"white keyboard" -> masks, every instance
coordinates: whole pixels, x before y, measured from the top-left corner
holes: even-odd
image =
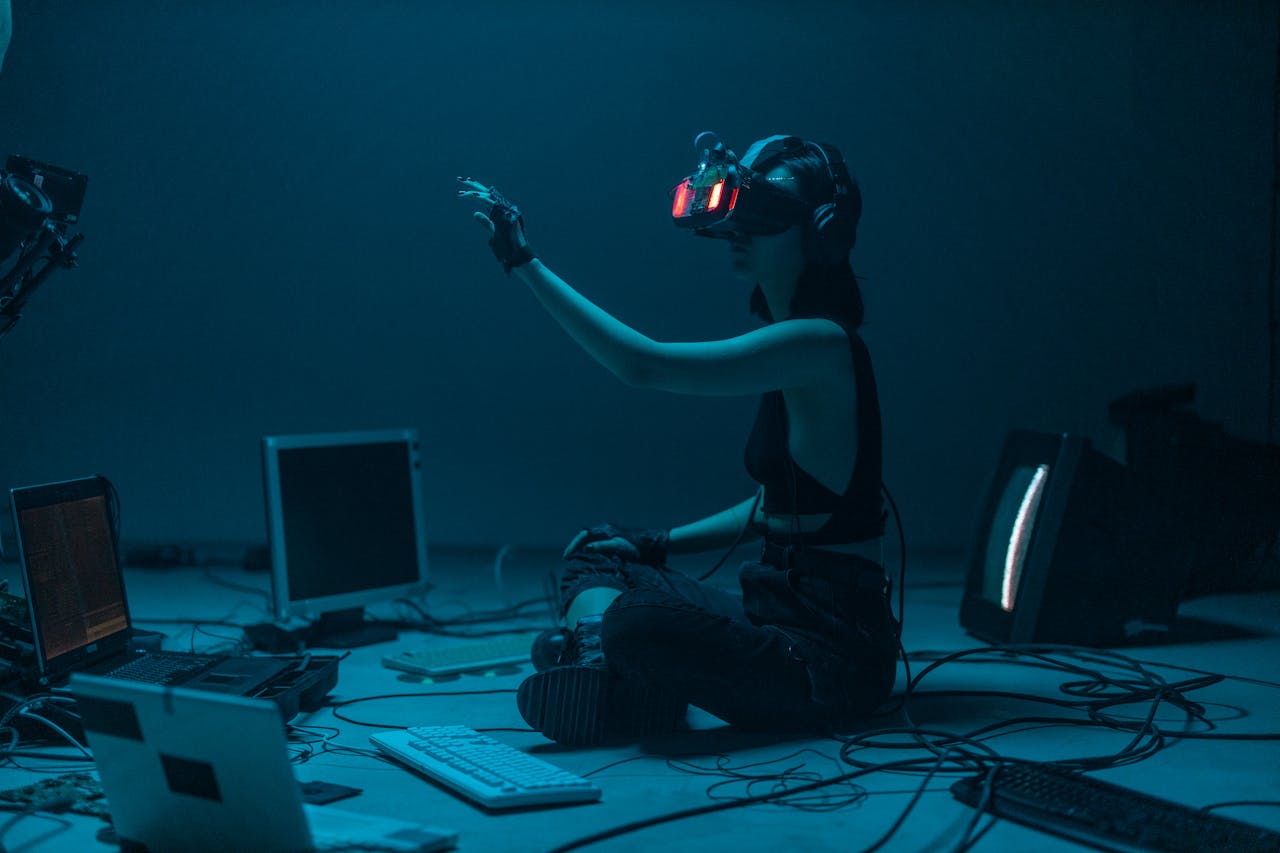
[[[477,638],[462,640],[444,640],[422,648],[385,655],[381,661],[384,667],[430,676],[437,676],[525,663],[529,662],[534,634],[525,633],[487,638]]]
[[[496,809],[525,806],[590,802],[600,799],[602,790],[591,782],[464,726],[429,726],[372,735],[369,740],[380,750],[485,807]]]

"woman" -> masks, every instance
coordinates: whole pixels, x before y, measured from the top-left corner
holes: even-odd
[[[521,683],[516,703],[527,722],[552,740],[579,746],[673,730],[691,703],[738,727],[824,731],[869,714],[890,694],[896,671],[897,627],[888,605],[888,586],[880,561],[884,519],[880,491],[881,444],[878,402],[869,356],[856,330],[862,321],[862,299],[848,259],[861,209],[860,194],[834,148],[792,137],[772,136],[755,143],[741,159],[705,133],[698,138],[703,165],[676,190],[672,217],[699,235],[726,238],[733,273],[753,287],[750,307],[767,325],[731,339],[692,343],[659,343],[618,321],[568,285],[536,257],[526,240],[521,213],[494,188],[463,178],[459,195],[483,204],[474,217],[488,228],[496,257],[528,286],[549,313],[582,348],[629,385],[699,395],[763,395],[746,451],[747,469],[762,489],[726,510],[666,531],[623,530],[608,524],[582,531],[569,545],[560,589],[565,628],[542,635],[533,648],[537,672]],[[740,567],[741,598],[665,568],[667,555],[729,548],[748,532],[763,539],[761,558]]]

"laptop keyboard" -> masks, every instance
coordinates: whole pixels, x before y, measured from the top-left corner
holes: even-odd
[[[222,659],[218,656],[186,655],[172,655],[149,653],[121,666],[104,673],[104,677],[149,683],[159,685],[173,685],[190,676],[206,670]]]

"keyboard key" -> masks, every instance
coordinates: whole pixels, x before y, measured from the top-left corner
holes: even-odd
[[[173,684],[183,676],[200,672],[210,667],[220,659],[215,657],[155,654],[147,654],[105,673],[105,677],[162,685]]]

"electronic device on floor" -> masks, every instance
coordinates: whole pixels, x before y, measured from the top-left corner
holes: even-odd
[[[1113,646],[1167,636],[1173,626],[1189,563],[1171,526],[1177,523],[1161,495],[1150,490],[1125,466],[1094,449],[1088,440],[1076,435],[1012,431],[1007,437],[979,517],[959,620],[967,632],[992,643],[1059,643],[1094,646]]]
[[[261,440],[271,568],[274,615],[281,625],[303,625],[294,629],[300,641],[311,647],[346,648],[395,639],[393,626],[364,620],[364,606],[425,593],[428,574],[418,435],[412,428],[374,431],[268,436]]]
[[[27,680],[41,687],[61,685],[73,671],[162,684],[179,684],[217,692],[251,695],[298,666],[289,659],[142,651],[132,645],[133,627],[126,596],[123,571],[118,559],[117,524],[118,510],[113,489],[105,477],[97,476],[11,490],[19,559],[31,623],[30,640],[33,650]]]
[[[457,833],[409,821],[368,815],[328,806],[306,806],[288,760],[288,748],[278,709],[267,701],[77,675],[70,682],[82,713],[87,738],[97,766],[115,830],[123,849],[206,851],[250,850],[285,851],[348,849],[426,853],[448,849],[457,843]]]
[[[994,815],[1101,849],[1131,853],[1146,851],[1168,851],[1172,853],[1202,853],[1206,851],[1231,851],[1235,853],[1274,853],[1280,849],[1280,833],[1197,810],[1187,806],[1050,765],[1020,764],[999,767],[986,809]],[[950,787],[957,800],[976,808],[983,798],[983,776],[960,779]]]
[[[532,644],[535,634],[513,634],[493,637],[466,639],[447,639],[423,648],[408,650],[386,655],[381,659],[384,667],[426,676],[442,676],[526,663],[530,661]]]
[[[486,808],[497,809],[545,805],[566,805],[598,801],[602,790],[592,782],[465,726],[427,726],[374,734],[369,739],[379,750]]]

